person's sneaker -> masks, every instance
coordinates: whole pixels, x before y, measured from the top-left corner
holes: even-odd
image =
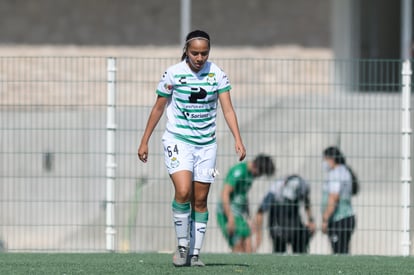
[[[190,257],[190,266],[201,267],[202,267],[206,265],[200,260],[198,255],[194,255]]]
[[[174,253],[173,260],[173,265],[177,267],[179,267],[187,265],[187,259],[188,251],[187,247],[182,246],[178,246],[176,252]]]

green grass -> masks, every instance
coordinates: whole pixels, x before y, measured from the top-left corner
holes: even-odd
[[[104,253],[90,254],[67,254],[21,253],[6,253],[0,255],[0,274],[141,274],[154,274],[158,275],[165,274],[206,274],[210,275],[241,274],[253,274],[257,275],[266,274],[383,274],[414,274],[414,258],[369,256],[317,256],[313,255],[299,256],[261,255],[213,254],[205,254],[201,257],[207,266],[203,268],[186,267],[176,268],[171,263],[172,255],[151,253],[139,254],[108,254]]]

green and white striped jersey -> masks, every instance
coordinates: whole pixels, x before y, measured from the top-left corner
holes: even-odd
[[[193,72],[186,63],[187,62],[183,61],[168,68],[162,77],[158,85],[156,93],[160,96],[167,97],[168,101],[166,112],[167,116],[167,122],[166,131],[181,141],[195,145],[206,145],[214,143],[216,139],[215,133],[216,129],[216,122],[218,94],[230,91],[231,86],[225,73],[217,66],[214,63],[207,61],[202,69],[197,73]]]

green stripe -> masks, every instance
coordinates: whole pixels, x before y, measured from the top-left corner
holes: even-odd
[[[188,118],[185,116],[177,115],[176,118],[183,120],[190,120],[192,122],[205,122],[209,121],[213,118],[215,117],[206,118],[203,118],[199,119],[201,118],[194,119]]]
[[[170,97],[171,95],[172,94],[167,94],[160,91],[161,90],[156,90],[156,94],[160,95],[158,96],[166,97]]]
[[[203,130],[211,127],[211,125],[210,124],[204,127],[193,127],[188,125],[184,125],[178,124],[176,125],[174,125],[178,128],[184,129],[197,130]]]
[[[207,113],[213,110],[215,110],[215,108],[205,109],[189,109],[183,108],[179,110],[183,112],[194,113]]]
[[[198,104],[208,104],[216,102],[217,99],[213,99],[208,101],[200,101],[198,98],[197,103]],[[177,97],[178,98],[175,98],[176,101],[187,104],[190,104],[190,101],[189,100],[185,100]]]
[[[210,133],[202,135],[193,136],[189,135],[183,135],[175,134],[181,136],[182,138],[193,139],[197,139],[210,137],[214,136],[214,132],[213,132],[211,133]]]
[[[191,208],[190,202],[180,203],[178,202],[174,199],[172,203],[172,208],[174,212],[183,213],[189,213],[190,211],[190,206]]]
[[[225,87],[221,89],[220,89],[217,91],[219,94],[225,92],[227,92],[231,90],[231,85]]]
[[[197,145],[202,146],[206,145],[213,144],[216,142],[216,138],[215,137],[211,140],[207,142],[197,142],[193,140],[199,138],[199,136],[195,137],[192,136],[182,135],[175,134],[174,137],[181,141],[189,143],[193,145]]]
[[[197,212],[193,210],[191,213],[191,217],[195,222],[206,223],[208,222],[209,214],[209,212]]]
[[[192,83],[180,84],[176,84],[173,86],[178,87],[194,86],[212,86],[217,85],[217,82],[215,82],[212,84],[210,84],[206,82],[201,82],[203,83]]]
[[[193,75],[191,74],[177,74],[173,76],[174,78],[189,77],[193,77]]]
[[[176,91],[183,94],[190,94],[195,92],[193,91],[189,91],[175,88],[175,92]],[[216,89],[215,91],[211,91],[207,92],[208,95],[212,95],[216,93],[217,91]]]

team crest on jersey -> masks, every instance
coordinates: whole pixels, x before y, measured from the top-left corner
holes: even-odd
[[[213,85],[217,82],[216,81],[215,73],[210,73],[207,76],[206,81],[209,85]]]
[[[172,157],[170,160],[170,166],[171,168],[175,168],[179,166],[180,164],[180,163],[177,159],[176,157]]]
[[[171,84],[167,84],[167,82],[164,86],[165,89],[169,91],[170,91],[174,88],[173,87]]]

